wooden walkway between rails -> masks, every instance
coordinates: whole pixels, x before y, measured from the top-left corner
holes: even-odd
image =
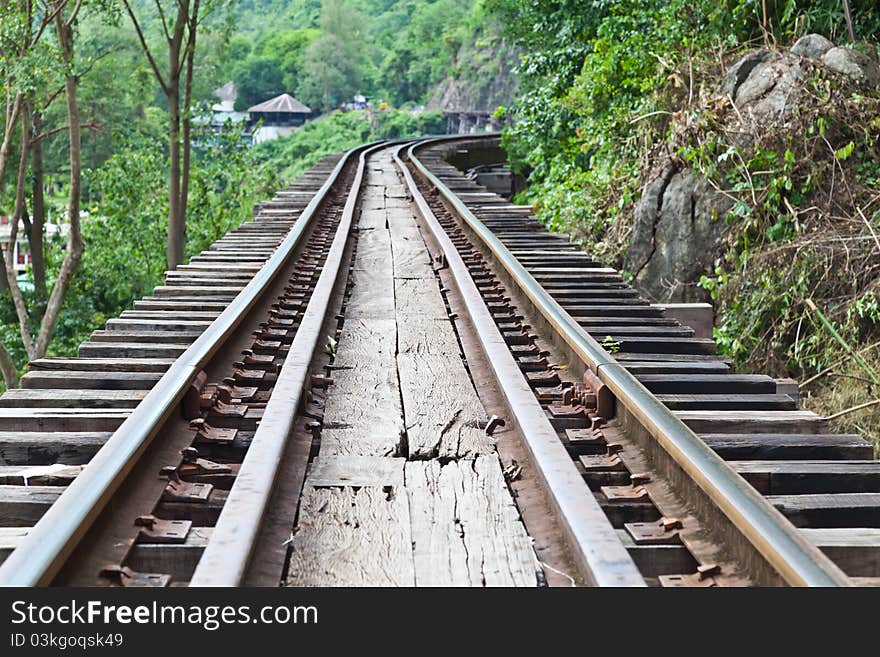
[[[450,586],[537,586],[538,566],[531,543],[505,481],[492,440],[485,432],[486,414],[471,381],[426,246],[388,153],[371,159],[358,222],[359,237],[352,274],[353,287],[346,305],[344,326],[336,347],[332,387],[328,387],[320,452],[311,465],[304,488],[294,535],[287,584],[293,586]]]

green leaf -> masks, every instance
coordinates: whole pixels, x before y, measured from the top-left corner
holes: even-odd
[[[853,141],[850,141],[847,145],[835,151],[835,155],[839,160],[844,161],[850,157],[854,151],[855,145]]]

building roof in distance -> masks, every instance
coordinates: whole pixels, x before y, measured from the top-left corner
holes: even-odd
[[[253,106],[248,109],[248,113],[311,113],[311,109],[290,95],[286,93]]]

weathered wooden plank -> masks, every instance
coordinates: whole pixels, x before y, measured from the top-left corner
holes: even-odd
[[[672,410],[707,410],[718,411],[757,410],[780,411],[797,409],[797,402],[788,395],[775,394],[659,394],[655,397]]]
[[[301,497],[297,530],[292,539],[290,562],[286,585],[292,586],[414,586],[412,546],[408,501],[406,495],[393,488],[389,493],[378,487],[348,488],[317,488],[306,486]]]
[[[143,331],[115,331],[95,330],[89,337],[89,341],[94,342],[131,343],[149,342],[155,344],[167,343],[172,344],[191,344],[201,335],[202,331],[155,331],[151,332]]]
[[[867,492],[880,493],[880,461],[842,461],[797,460],[789,461],[763,460],[731,461],[730,465],[761,493],[782,495],[789,494]]]
[[[191,305],[187,302],[184,307],[180,308],[144,309],[137,308],[137,303],[135,309],[125,311],[119,316],[123,319],[137,319],[160,322],[169,321],[176,321],[183,316],[184,317],[191,320],[197,320],[212,321],[220,315],[221,310],[205,310],[187,309]],[[229,306],[228,302],[223,304]]]
[[[773,504],[795,524],[800,527],[869,527],[880,528],[880,493],[838,493],[832,494],[776,495],[767,496],[767,500]]]
[[[322,438],[322,454],[344,454],[370,456],[392,456],[401,453],[401,437],[404,432],[399,388],[394,353],[396,349],[396,325],[393,319],[348,318],[338,341],[334,366],[342,368],[333,370],[334,384],[329,388],[325,405]]]
[[[695,572],[698,565],[686,547],[682,544],[636,544],[626,529],[617,530],[618,536],[642,574],[647,577]]]
[[[357,249],[354,261],[354,268],[360,268],[360,263],[380,258],[386,260],[390,258],[392,252],[390,232],[383,226],[375,228],[360,228],[358,234]],[[388,265],[392,264],[388,261]]]
[[[457,356],[408,353],[398,355],[397,360],[406,429],[409,458],[460,457],[491,452],[494,448],[491,440],[483,430],[486,420],[485,411],[476,394],[461,358]]]
[[[2,563],[20,543],[26,535],[29,529],[28,527],[0,527],[0,563]]]
[[[812,412],[807,411],[674,411],[675,415],[696,432],[713,433],[768,433],[779,432],[812,434],[829,433],[829,427],[826,420]]]
[[[91,389],[134,390],[150,390],[163,375],[158,372],[130,372],[90,371],[82,372],[59,370],[37,370],[26,373],[21,380],[22,388],[56,388]]]
[[[852,577],[880,577],[880,528],[805,528],[800,530],[804,537],[821,550],[844,570],[846,574]]]
[[[171,318],[163,320],[153,320],[117,318],[109,320],[106,325],[107,330],[113,331],[142,332],[177,332],[182,330],[203,331],[210,326],[211,322],[207,320],[190,320],[183,318]]]
[[[397,458],[345,455],[319,456],[310,463],[306,485],[317,487],[331,487],[350,486],[354,487],[371,486],[402,486],[404,482],[404,467],[405,459]]]
[[[430,258],[422,236],[411,215],[407,212],[404,220],[392,218],[399,213],[389,214],[391,225],[391,243],[395,278],[423,278],[435,280],[435,275],[431,266]]]
[[[356,268],[351,272],[352,293],[346,304],[345,314],[347,319],[371,318],[376,319],[394,319],[395,300],[391,291],[393,287],[393,275],[390,260],[387,265],[362,269]]]
[[[637,374],[638,380],[654,394],[677,394],[688,393],[711,394],[772,394],[776,392],[776,381],[770,377],[763,375],[722,374]],[[626,367],[632,371],[631,366]]]
[[[2,431],[0,435],[0,464],[12,466],[65,464],[82,465],[88,462],[113,433],[109,432],[57,432],[47,433],[16,431]]]
[[[408,317],[403,321],[399,322],[397,326],[398,338],[398,351],[402,354],[427,354],[452,356],[460,354],[460,346],[452,324],[447,318],[441,319],[434,319],[418,317]]]
[[[85,342],[79,346],[79,355],[84,358],[177,358],[190,346],[187,344],[164,344],[140,343],[92,342]]]
[[[41,389],[19,388],[9,390],[0,397],[0,408],[67,408],[90,409],[128,408],[135,408],[147,394],[147,390],[113,390]]]
[[[448,318],[448,311],[439,292],[439,285],[436,278],[400,279],[394,279],[394,298],[398,320],[403,321],[406,317],[417,316],[438,319]]]
[[[858,435],[826,434],[700,434],[700,438],[723,457],[728,460],[815,459],[848,459],[852,460],[871,459],[873,455],[873,446]]]
[[[92,431],[97,432],[114,431],[129,416],[129,411],[124,409],[89,409],[85,410],[68,408],[0,408],[0,431],[49,432],[77,432]]]
[[[149,372],[164,373],[174,362],[174,358],[44,358],[31,361],[29,365],[29,370],[70,371],[128,372]]]
[[[470,460],[452,461],[444,465],[435,460],[426,462],[408,462],[405,469],[406,490],[409,496],[410,516],[412,520],[412,545],[415,567],[415,583],[419,586],[537,586],[537,562],[527,534],[505,483],[497,457],[485,456]]]
[[[78,476],[84,466],[76,465],[53,464],[49,465],[21,466],[17,465],[11,466],[0,465],[0,484],[20,486],[65,486]]]
[[[355,409],[342,421],[324,421],[321,437],[321,454],[336,455],[395,456],[403,454],[403,439],[404,431],[402,418],[397,414],[390,415],[377,407],[368,408],[363,405],[363,395],[352,394],[332,396],[334,406],[343,408],[347,405]]]
[[[665,353],[630,353],[622,350],[614,354],[615,359],[625,366],[628,366],[630,362],[648,363],[653,362],[665,365],[671,363],[685,363],[704,362],[716,365],[723,364],[731,365],[732,361],[727,357],[710,354],[687,354]]]
[[[173,582],[181,582],[188,581],[195,569],[210,538],[213,527],[192,527],[183,543],[172,544],[168,543],[163,544],[138,542],[133,546],[126,563],[129,567],[138,572],[161,573],[170,575]]]
[[[347,317],[337,341],[336,352],[333,364],[334,372],[334,379],[340,377],[344,378],[347,369],[360,369],[367,360],[374,360],[387,367],[393,367],[396,350],[397,332],[397,322],[393,319],[379,319],[366,317],[354,318]]]
[[[232,299],[242,290],[244,286],[235,285],[229,286],[209,286],[190,285],[186,286],[158,286],[154,288],[153,294],[160,298],[188,296],[201,297],[216,297],[217,300],[224,299]]]
[[[691,362],[653,361],[631,361],[622,363],[625,368],[640,378],[645,375],[666,375],[710,373],[727,373],[730,368],[728,364],[718,361],[695,361]]]
[[[7,527],[29,527],[36,523],[39,519],[60,496],[65,488],[58,486],[30,486],[0,485],[0,526]]]

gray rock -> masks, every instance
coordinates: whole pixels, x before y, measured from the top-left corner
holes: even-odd
[[[850,77],[861,82],[875,85],[880,83],[880,67],[877,62],[868,56],[856,50],[842,47],[834,47],[826,52],[821,61],[827,68]]]
[[[661,173],[647,184],[635,211],[635,221],[631,244],[625,258],[625,268],[635,274],[638,287],[659,302],[685,302],[706,301],[706,292],[695,285],[700,276],[711,272],[720,241],[726,226],[724,219],[731,203],[705,180],[689,169],[679,171],[669,164]]]
[[[806,76],[799,57],[768,50],[759,50],[747,55],[730,69],[721,87],[721,93],[730,97],[738,108],[749,107],[751,114],[760,120],[781,121],[794,106],[798,88]]]
[[[791,49],[791,52],[796,55],[812,59],[819,59],[828,51],[834,47],[833,43],[822,35],[816,34],[807,34],[798,39]]]
[[[656,167],[636,206],[629,248],[624,258],[624,267],[635,275],[637,287],[658,302],[693,302],[706,300],[707,294],[697,286],[700,276],[711,272],[720,253],[722,239],[728,227],[723,218],[731,207],[731,201],[712,187],[708,182],[682,163],[668,159]],[[751,135],[757,131],[785,125],[801,99],[807,71],[811,66],[805,59],[820,57],[825,66],[866,84],[880,84],[880,69],[875,61],[855,50],[835,47],[820,35],[809,35],[799,40],[791,52],[760,49],[746,55],[730,69],[721,86],[720,93],[732,99],[737,109],[730,133],[730,140],[745,153],[751,146]]]
[[[747,79],[755,68],[770,61],[776,57],[778,57],[778,53],[766,50],[758,50],[748,54],[735,64],[729,69],[721,86],[721,90],[722,95],[729,96],[735,100],[738,90]]]

